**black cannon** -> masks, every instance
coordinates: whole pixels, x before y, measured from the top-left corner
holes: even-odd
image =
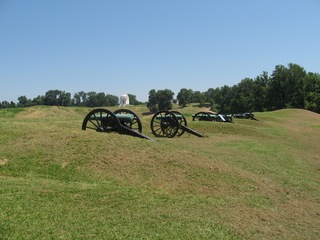
[[[159,111],[152,117],[150,125],[152,133],[156,136],[159,137],[164,137],[171,138],[176,136],[180,136],[187,132],[196,136],[201,137],[205,137],[202,134],[195,131],[188,127],[187,126],[187,122],[185,118],[180,112],[174,111]]]
[[[246,119],[250,119],[258,121],[259,120],[255,118],[253,113],[249,112],[250,113],[241,113],[233,114],[231,115],[235,118]]]
[[[99,132],[116,132],[121,134],[125,134],[142,138],[150,140],[154,140],[149,137],[143,134],[142,133],[142,126],[141,122],[139,118],[135,113],[130,110],[126,109],[119,109],[114,112],[112,112],[106,109],[94,109],[86,115],[83,121],[82,130],[90,129]]]
[[[232,123],[233,122],[232,115],[230,114],[217,114],[209,112],[199,112],[197,113],[192,115],[193,122],[194,121],[207,121],[224,122],[228,122]]]

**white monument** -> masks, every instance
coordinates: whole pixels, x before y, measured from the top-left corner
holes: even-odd
[[[120,103],[119,107],[122,107],[120,108],[127,106],[125,105],[129,105],[129,96],[126,94],[124,94],[120,96]]]

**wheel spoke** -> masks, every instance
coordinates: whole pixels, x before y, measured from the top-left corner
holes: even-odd
[[[102,124],[100,124],[98,119],[95,113],[93,114],[95,121],[96,119],[97,124],[100,129],[101,125]],[[100,113],[101,115],[101,112]]]
[[[94,124],[96,123],[94,122],[90,119],[89,118],[89,122],[93,124],[96,128],[96,129],[100,129],[98,128],[100,127],[98,122],[97,121],[98,125]],[[88,125],[87,128],[89,128]]]

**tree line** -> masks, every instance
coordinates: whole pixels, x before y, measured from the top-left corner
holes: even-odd
[[[106,94],[102,92],[97,93],[93,91],[87,92],[87,93],[83,91],[75,93],[71,98],[71,93],[59,90],[49,90],[44,95],[40,95],[33,99],[29,99],[25,96],[18,97],[18,103],[16,104],[13,102],[4,101],[0,102],[0,108],[24,107],[28,107],[40,105],[59,106],[81,106],[88,107],[111,106],[116,106],[119,102],[119,97],[111,94]],[[128,94],[130,100],[130,104],[135,105],[142,104],[136,98],[136,96],[132,94]]]
[[[242,80],[238,84],[231,86],[223,85],[225,86],[214,88],[209,88],[206,92],[194,91],[191,89],[182,88],[177,95],[176,100],[181,107],[184,107],[191,103],[197,103],[201,106],[208,103],[211,107],[211,110],[220,113],[237,113],[263,111],[268,111],[286,108],[297,108],[306,109],[315,112],[320,113],[320,74],[316,73],[308,72],[302,67],[296,64],[291,63],[286,67],[282,65],[277,65],[271,75],[264,71],[263,73],[255,78],[246,78]],[[149,92],[149,100],[147,106],[151,112],[159,110],[172,109],[173,96],[173,92],[168,89],[157,91],[153,89]]]
[[[185,107],[191,103],[199,103],[200,106],[209,105],[213,111],[221,113],[237,113],[263,111],[268,111],[285,108],[298,108],[310,110],[314,112],[320,113],[320,73],[307,72],[304,68],[296,64],[290,63],[287,67],[280,65],[276,66],[271,75],[264,71],[264,72],[255,78],[246,78],[242,80],[238,84],[231,86],[223,85],[225,86],[214,88],[209,88],[206,92],[194,91],[191,89],[182,88],[178,93],[176,99],[174,99],[174,92],[169,89],[160,90],[150,89],[147,106],[151,113],[161,110],[171,110],[173,103],[178,103],[181,108]],[[30,100],[25,96],[20,96],[17,103],[4,101],[0,103],[0,108],[19,107],[28,107],[38,105],[63,106],[83,106],[87,107],[114,106],[119,104],[119,98],[113,94],[97,93],[93,91],[87,93],[82,91],[74,94],[72,98],[70,93],[59,90],[49,90],[43,95]],[[135,105],[141,104],[133,94],[128,94],[130,100],[130,104]]]

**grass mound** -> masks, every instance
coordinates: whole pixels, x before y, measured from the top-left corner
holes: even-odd
[[[293,109],[254,114],[259,121],[235,119],[233,124],[212,122],[193,122],[191,116],[200,110],[195,105],[184,109],[175,108],[186,116],[189,127],[206,135],[204,139],[187,134],[170,139],[161,139],[157,142],[114,133],[109,134],[81,130],[81,125],[85,116],[92,108],[35,107],[24,109],[0,110],[0,199],[0,238],[10,239],[60,238],[65,239],[109,238],[148,239],[317,239],[320,233],[320,196],[319,192],[320,152],[318,145],[320,134],[320,115],[308,111]],[[154,138],[150,131],[150,121],[152,117],[145,106],[128,106],[141,118],[144,134]],[[112,111],[118,108],[107,108]]]

